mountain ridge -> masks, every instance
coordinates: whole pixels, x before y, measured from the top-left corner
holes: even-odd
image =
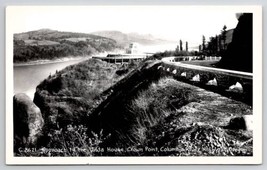
[[[14,35],[14,39],[21,39],[19,40],[32,39],[37,38],[37,39],[41,38],[46,39],[50,39],[71,37],[80,37],[97,38],[106,38],[104,37],[93,35],[89,33],[74,32],[66,31],[60,31],[47,28],[43,28],[41,29],[35,30],[19,33],[15,33]],[[43,37],[37,37],[41,35]]]
[[[141,34],[134,32],[128,33],[124,33],[120,31],[114,30],[103,30],[105,31],[100,31],[92,32],[91,34],[105,37],[113,39],[117,41],[117,43],[123,46],[125,46],[130,43],[132,42],[136,42],[143,45],[156,44],[176,43],[174,41],[170,40],[161,39],[153,36],[154,35],[148,34]]]

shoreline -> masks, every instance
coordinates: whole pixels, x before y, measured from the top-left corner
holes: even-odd
[[[66,57],[53,60],[40,60],[32,61],[24,63],[13,63],[14,68],[15,67],[24,66],[41,65],[46,64],[50,64],[63,62],[72,61],[79,60],[83,61],[81,60],[86,60],[92,58],[92,56],[87,56],[85,57]]]

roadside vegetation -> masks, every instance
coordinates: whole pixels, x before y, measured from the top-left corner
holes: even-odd
[[[159,59],[159,60],[165,57],[182,56],[194,56],[198,55],[198,53],[194,51],[188,52],[190,51],[183,51],[171,50],[169,51],[159,52],[154,54],[154,55],[149,58],[150,59]]]

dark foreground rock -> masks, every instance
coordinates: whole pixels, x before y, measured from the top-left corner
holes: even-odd
[[[15,148],[17,147],[24,146],[24,147],[36,145],[38,137],[41,135],[43,124],[44,126],[44,121],[42,117],[42,115],[39,108],[35,105],[27,95],[23,93],[18,93],[20,94],[16,94],[13,98],[14,120],[13,118],[14,124],[14,144]]]
[[[245,115],[241,117],[235,117],[231,119],[228,126],[227,127],[227,128],[235,130],[240,130],[238,129],[245,130],[252,130],[253,122],[252,115]]]
[[[252,42],[253,36],[253,15],[250,13],[246,13],[239,17],[239,21],[237,26],[234,31],[233,36],[232,42],[230,43],[225,55],[223,57],[218,65],[218,67],[248,72],[252,72],[253,58],[252,53],[253,55],[253,48],[252,50],[253,40]]]

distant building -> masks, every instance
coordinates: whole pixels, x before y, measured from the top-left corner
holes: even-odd
[[[140,53],[138,46],[138,44],[136,43],[130,43],[128,48],[126,48],[126,54],[136,54]]]

